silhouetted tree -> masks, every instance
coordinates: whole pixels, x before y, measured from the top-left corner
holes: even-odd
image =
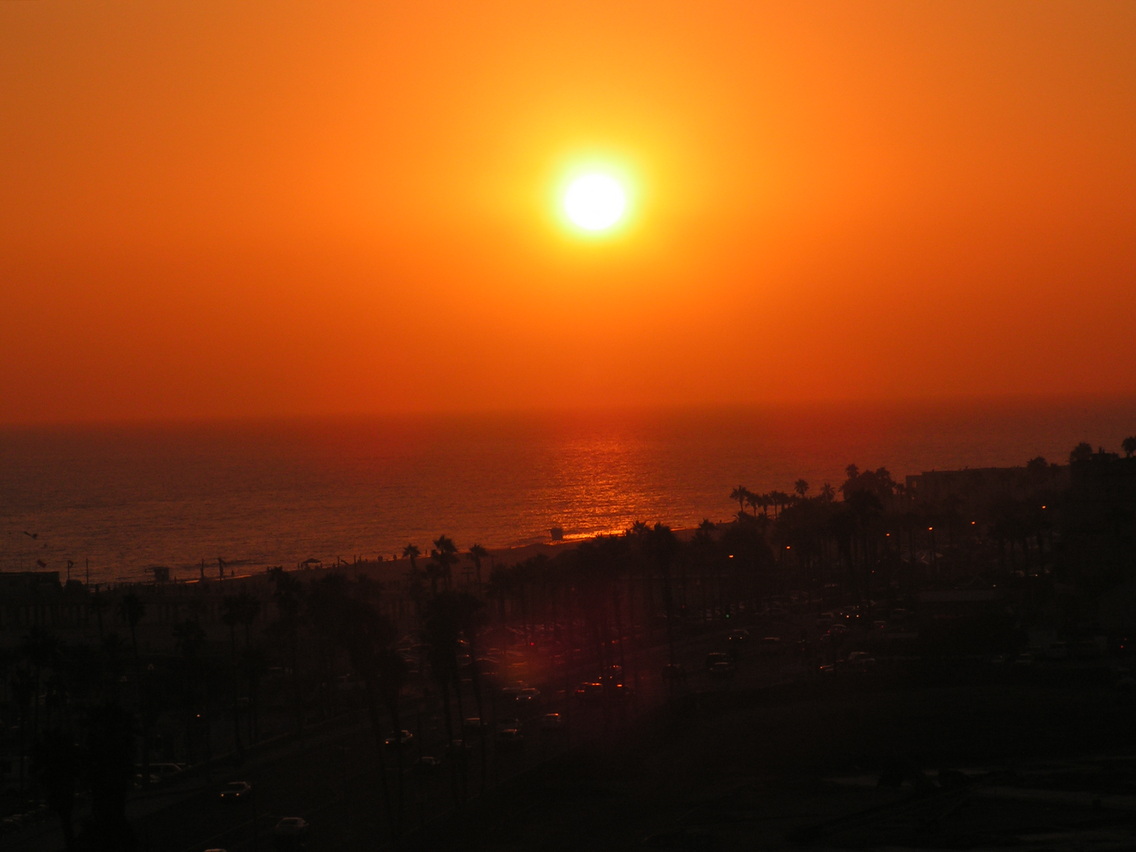
[[[791,502],[790,496],[786,493],[778,490],[770,491],[769,497],[770,501],[774,507],[775,511],[775,516],[779,515],[781,510]]]
[[[241,675],[240,657],[236,637],[236,629],[239,624],[244,627],[246,653],[249,645],[249,631],[251,624],[259,613],[260,605],[258,600],[245,590],[238,594],[226,596],[222,602],[221,622],[229,627],[232,670],[232,714],[234,729],[234,744],[238,754],[243,753],[243,748],[240,727],[240,712],[242,695],[240,695]]]
[[[303,585],[296,575],[285,571],[281,566],[270,569],[269,576],[275,588],[274,593],[278,618],[269,626],[269,634],[279,639],[283,645],[287,654],[293,723],[297,732],[303,728],[303,703],[300,688],[299,640],[303,614]]]
[[[1122,440],[1122,448],[1126,458],[1131,458],[1136,452],[1136,436],[1130,436]]]
[[[133,774],[132,760],[136,730],[135,720],[128,712],[116,705],[102,705],[91,709],[86,725],[84,775],[91,797],[91,817],[87,838],[87,848],[99,852],[131,852],[137,848],[137,840],[126,816],[126,801]]]
[[[1070,464],[1086,461],[1092,458],[1093,454],[1092,446],[1086,442],[1080,442],[1070,453],[1069,460]]]
[[[119,610],[122,617],[129,627],[133,652],[136,662],[138,658],[137,626],[145,615],[145,605],[137,594],[131,592],[124,595],[119,601]]]
[[[59,818],[66,848],[69,852],[77,848],[72,816],[74,811],[77,788],[80,778],[81,767],[79,750],[70,735],[58,730],[47,731],[37,743],[32,760],[33,771],[44,793],[47,806]]]
[[[744,486],[739,485],[730,492],[730,499],[738,501],[739,507],[739,512],[743,511],[748,500],[746,499],[752,496],[748,489]]]
[[[369,720],[376,743],[381,785],[380,792],[393,843],[397,848],[397,839],[401,829],[403,786],[402,772],[395,773],[398,802],[393,806],[386,772],[384,745],[385,731],[381,711],[384,705],[389,712],[392,729],[401,730],[398,696],[407,676],[406,664],[394,647],[398,635],[390,619],[378,612],[372,601],[376,590],[364,583],[349,584],[343,575],[332,574],[312,583],[307,598],[309,616],[314,630],[332,645],[345,653],[353,673],[363,682]],[[400,748],[395,756],[401,765],[402,756]]]
[[[402,552],[403,557],[410,560],[412,572],[417,571],[416,559],[420,554],[419,548],[413,544],[407,544],[404,548]]]
[[[751,508],[754,516],[757,517],[757,508],[767,506],[768,495],[749,492],[745,495],[745,501]]]
[[[476,588],[480,591],[482,584],[482,560],[488,557],[489,553],[484,547],[479,544],[475,544],[470,547],[469,558],[474,562],[476,573]]]
[[[437,580],[442,578],[444,586],[448,591],[451,585],[452,566],[458,559],[456,546],[452,539],[442,534],[434,543],[434,549],[431,554],[431,562],[433,570],[429,574],[431,580],[433,593],[437,595]]]

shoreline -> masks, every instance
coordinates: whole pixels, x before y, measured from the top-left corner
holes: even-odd
[[[610,534],[598,534],[593,536],[536,542],[510,547],[487,548],[487,554],[482,560],[482,582],[487,582],[494,568],[513,566],[539,556],[545,556],[549,559]],[[400,556],[391,558],[373,559],[359,558],[354,561],[341,560],[337,562],[325,563],[318,560],[307,560],[290,567],[283,566],[287,573],[325,572],[339,570],[353,570],[357,573],[367,573],[381,582],[397,582],[406,579],[410,570],[410,558]],[[243,571],[244,566],[234,565],[235,573],[227,573],[224,578],[218,578],[216,566],[206,567],[204,582],[224,582],[255,579],[268,576],[270,566],[262,566],[260,571]],[[158,581],[151,579],[132,580],[123,578],[109,584],[91,584],[110,587],[133,585],[155,586],[200,584],[203,578],[197,576],[180,578],[171,574],[169,581]],[[453,573],[473,573],[476,569],[467,551],[458,551]],[[695,531],[692,527],[671,530],[681,540],[688,540]],[[431,560],[428,554],[415,557],[420,570]]]

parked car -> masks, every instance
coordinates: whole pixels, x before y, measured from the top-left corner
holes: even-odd
[[[518,728],[503,728],[497,732],[495,739],[499,749],[506,751],[518,750],[524,747],[524,736]]]
[[[442,767],[442,761],[439,757],[428,755],[424,755],[420,757],[409,767],[410,771],[421,774],[431,774],[436,772]]]
[[[409,745],[414,739],[413,733],[408,730],[403,729],[393,732],[384,739],[384,744],[389,747],[404,747]]]
[[[272,831],[273,835],[277,837],[293,838],[304,837],[310,832],[310,825],[307,820],[301,817],[282,817],[275,825]]]
[[[466,717],[462,722],[462,731],[465,736],[476,736],[481,734],[489,726],[479,717]]]
[[[533,687],[526,687],[517,691],[513,698],[515,704],[519,706],[530,706],[535,704],[539,701],[541,694],[537,688]]]
[[[707,654],[704,663],[706,670],[713,676],[720,677],[733,675],[735,671],[735,664],[731,655],[723,652],[712,652]]]
[[[667,663],[663,669],[663,678],[670,681],[680,681],[685,679],[686,673],[682,665],[678,663]]]
[[[602,682],[596,681],[589,681],[578,684],[574,690],[574,695],[579,698],[588,699],[597,699],[602,698],[604,690],[604,686]]]
[[[223,801],[243,801],[249,799],[252,793],[252,786],[248,782],[242,781],[232,781],[223,786],[219,792],[219,798]]]
[[[566,719],[561,713],[555,712],[551,712],[541,716],[539,722],[539,726],[542,731],[549,732],[563,732],[566,728]]]
[[[170,762],[162,763],[149,763],[149,772],[152,777],[156,777],[160,781],[167,780],[183,772],[186,768],[185,764],[174,763]],[[140,776],[144,768],[140,765],[135,765],[135,772]]]

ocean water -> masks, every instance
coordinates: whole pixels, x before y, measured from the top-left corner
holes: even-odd
[[[394,556],[412,542],[426,555],[437,536],[447,534],[464,554],[473,543],[500,549],[549,540],[551,527],[562,527],[567,539],[623,531],[639,520],[682,528],[731,518],[738,506],[728,498],[733,487],[792,492],[797,479],[807,480],[814,495],[827,482],[839,488],[847,465],[888,469],[896,479],[931,469],[1020,465],[1039,455],[1061,463],[1081,440],[1117,453],[1123,438],[1136,433],[1136,398],[1120,399],[858,405],[840,404],[766,408],[382,417],[200,424],[18,428],[0,430],[0,571],[51,570],[92,582],[145,581],[153,566],[166,566],[175,580],[196,579],[203,563],[212,574],[220,557],[239,573],[260,572],[267,566]]]

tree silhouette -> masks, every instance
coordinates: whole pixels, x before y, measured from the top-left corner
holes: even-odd
[[[411,543],[405,546],[402,552],[403,557],[409,559],[411,564],[411,571],[416,573],[417,569],[416,560],[420,553],[420,549],[415,545]]]
[[[452,566],[458,561],[457,548],[453,540],[442,534],[438,539],[433,542],[435,548],[431,554],[431,560],[433,571],[429,573],[432,584],[432,591],[436,596],[438,579],[443,580],[444,587],[449,590],[451,586]]]
[[[1131,458],[1136,452],[1136,436],[1130,436],[1122,440],[1122,448],[1126,458]]]
[[[239,594],[227,596],[222,600],[221,622],[229,627],[232,670],[232,714],[234,729],[234,744],[238,755],[243,754],[243,748],[240,727],[241,694],[240,696],[241,674],[240,660],[236,637],[236,629],[238,625],[244,626],[246,655],[248,651],[250,626],[260,612],[260,602],[247,591],[243,591]]]
[[[145,615],[145,606],[140,597],[134,591],[126,594],[120,599],[119,606],[120,614],[129,627],[133,652],[136,662],[138,658],[137,626]]]
[[[1093,450],[1091,445],[1086,442],[1081,442],[1070,452],[1069,459],[1070,464],[1074,464],[1087,461],[1091,459],[1093,455]]]
[[[737,500],[739,505],[739,512],[743,512],[750,493],[748,489],[744,486],[739,485],[730,492],[730,500]]]
[[[757,516],[757,509],[762,506],[766,505],[767,495],[748,492],[745,496],[745,501],[751,508],[755,517]]]
[[[44,793],[47,806],[59,818],[66,848],[69,852],[77,848],[72,818],[81,769],[80,752],[70,735],[60,730],[47,731],[37,743],[32,756],[33,771]]]
[[[281,566],[270,569],[269,576],[275,588],[274,594],[278,618],[268,627],[270,635],[278,637],[283,645],[287,654],[294,728],[298,731],[303,728],[303,704],[300,688],[299,655],[299,640],[302,621],[303,585],[296,575],[285,571]]]
[[[479,544],[475,544],[470,547],[469,558],[474,562],[476,573],[476,588],[480,591],[482,584],[482,560],[488,557],[488,550]]]
[[[137,848],[137,840],[126,816],[126,800],[133,774],[132,759],[136,729],[135,719],[126,711],[115,705],[101,705],[90,710],[86,725],[84,773],[87,787],[90,791],[91,813],[87,848],[101,852],[131,852]]]

